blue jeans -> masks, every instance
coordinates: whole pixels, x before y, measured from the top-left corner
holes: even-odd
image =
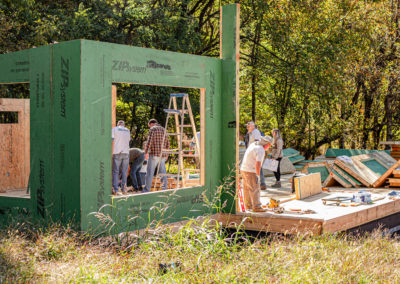
[[[145,158],[145,154],[143,152],[143,154],[134,160],[131,165],[130,172],[130,176],[132,180],[132,184],[135,190],[142,190],[142,182],[141,177],[139,172],[143,164]]]
[[[154,176],[154,172],[160,160],[160,157],[154,156],[150,156],[149,154],[147,165],[147,170],[145,180],[146,183],[143,192],[149,192],[151,188],[152,184],[152,180]],[[165,158],[162,158],[160,163],[159,172],[161,174],[166,174]],[[167,190],[167,177],[163,176],[161,179],[163,183],[163,190]]]
[[[261,165],[260,172],[260,186],[266,186],[264,174],[263,173],[263,169]]]
[[[119,177],[120,171],[122,171],[121,188],[122,191],[125,191],[125,189],[127,181],[127,173],[129,162],[129,154],[125,154],[121,153],[119,154],[114,154],[113,157],[112,181],[112,184],[114,188],[115,192],[118,192],[119,184]]]

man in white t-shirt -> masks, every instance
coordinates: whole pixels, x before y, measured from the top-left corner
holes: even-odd
[[[253,143],[260,140],[263,135],[256,127],[255,123],[252,121],[251,121],[247,123],[247,128],[248,132],[247,135],[248,135],[246,147],[248,147]],[[262,167],[261,166],[260,173],[260,186],[261,190],[266,190],[267,186],[266,185]]]
[[[122,193],[126,193],[125,189],[127,181],[127,174],[129,162],[129,143],[131,138],[129,129],[126,128],[124,121],[119,120],[116,127],[112,128],[113,155],[112,181],[113,189],[113,193],[117,195],[121,195],[121,191],[118,191],[119,187],[119,179],[120,171],[122,171],[121,188]]]
[[[264,158],[265,152],[271,145],[272,139],[269,135],[264,137],[261,137],[259,141],[250,144],[246,151],[244,155],[242,164],[240,169],[243,180],[243,189],[244,199],[246,210],[252,209],[255,212],[265,212],[266,210],[261,207],[260,194],[260,171]]]

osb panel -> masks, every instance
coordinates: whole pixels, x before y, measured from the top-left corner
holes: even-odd
[[[18,112],[18,123],[14,124],[0,124],[0,189],[15,189],[26,188],[28,184],[30,169],[30,120],[29,99],[0,99],[0,111],[14,111]]]

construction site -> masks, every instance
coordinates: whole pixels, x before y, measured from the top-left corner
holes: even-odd
[[[104,225],[98,214],[108,215],[122,223],[111,232],[116,233],[143,229],[155,221],[170,224],[207,215],[229,228],[241,226],[247,230],[283,233],[320,235],[326,233],[373,229],[381,226],[393,232],[400,231],[400,141],[382,141],[381,144],[390,146],[391,150],[329,149],[323,155],[308,161],[294,148],[284,148],[281,162],[282,186],[276,190],[269,187],[261,192],[261,199],[265,212],[251,212],[245,208],[242,177],[239,168],[246,149],[239,145],[239,6],[235,4],[222,7],[220,29],[220,59],[88,40],[74,40],[0,55],[0,84],[30,84],[30,99],[0,98],[0,113],[13,113],[14,119],[0,124],[0,217],[4,225],[18,217],[59,221],[65,224],[72,222],[81,231],[104,231]],[[178,88],[179,92],[169,93],[164,110],[166,119],[159,124],[164,127],[170,147],[161,149],[160,157],[166,155],[174,162],[166,165],[166,173],[155,172],[149,192],[135,191],[120,195],[112,195],[112,146],[111,129],[117,125],[117,100],[119,84],[129,84]],[[264,174],[269,185],[273,173],[264,169]],[[145,164],[139,171],[144,179],[147,170]],[[198,105],[192,106],[193,96],[198,96]],[[167,188],[162,190],[162,178],[167,180]],[[199,110],[197,115],[193,115],[193,107]],[[208,206],[212,200],[218,207]]]

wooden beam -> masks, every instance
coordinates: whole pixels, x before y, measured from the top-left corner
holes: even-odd
[[[320,235],[322,230],[322,220],[317,220],[296,218],[292,218],[284,216],[277,216],[265,213],[259,214],[221,214],[215,214],[215,219],[225,227],[230,228],[236,228],[241,227],[246,230],[262,231],[267,232],[274,232],[286,234],[295,234]]]
[[[399,167],[400,167],[400,160],[399,160],[388,169],[387,172],[386,172],[371,185],[375,188],[377,187],[381,187],[384,183],[387,178]]]
[[[356,227],[367,223],[399,212],[400,210],[400,199],[368,208],[367,209],[342,216],[328,220],[323,222],[323,233],[332,233],[342,231]]]
[[[343,162],[339,160],[335,160],[334,163],[335,164],[352,176],[357,180],[361,182],[364,185],[368,187],[371,185],[370,182],[367,181],[354,170],[352,169]]]

